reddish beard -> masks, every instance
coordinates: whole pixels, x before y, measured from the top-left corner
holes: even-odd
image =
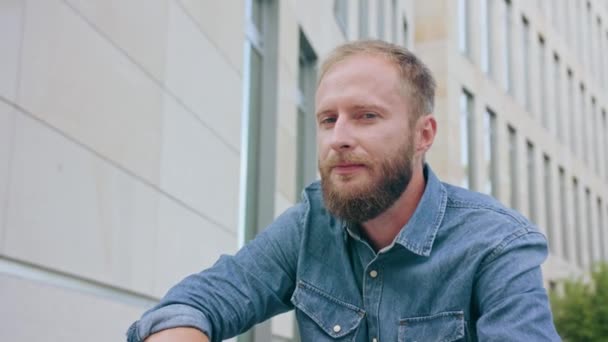
[[[329,159],[319,163],[324,202],[327,209],[333,215],[352,223],[361,223],[373,219],[392,206],[405,190],[411,180],[412,172],[413,144],[409,143],[399,149],[397,153],[377,161],[373,161],[350,152],[334,155]],[[369,173],[370,179],[364,184],[353,183],[349,184],[348,180],[357,175],[338,175],[344,183],[339,187],[332,178],[332,169],[342,163],[359,164],[365,167],[364,171]]]

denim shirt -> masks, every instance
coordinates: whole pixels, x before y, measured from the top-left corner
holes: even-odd
[[[200,273],[189,276],[170,290],[157,306],[146,312],[128,331],[128,341],[139,341],[156,331],[179,326],[196,327],[207,334],[211,341],[220,341],[240,333],[272,316],[295,308],[302,341],[326,342],[335,341],[375,342],[396,341],[559,341],[552,319],[546,292],[543,286],[540,266],[548,254],[545,237],[520,214],[506,208],[490,197],[440,182],[429,167],[425,166],[426,188],[414,214],[391,244],[376,253],[354,227],[332,216],[324,208],[320,183],[313,183],[304,191],[303,201],[288,210],[234,256],[221,256],[214,266]]]

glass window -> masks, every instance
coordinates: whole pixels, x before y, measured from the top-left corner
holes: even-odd
[[[604,70],[605,58],[608,58],[604,49],[602,39],[602,22],[599,16],[596,19],[597,26],[596,27],[596,35],[595,44],[597,48],[593,49],[596,63],[596,71],[594,74],[597,78],[599,84],[604,88],[606,88],[605,80],[604,75]]]
[[[531,141],[527,141],[527,179],[528,183],[527,186],[529,219],[534,223],[538,223],[538,214],[536,204],[536,191],[535,160],[535,148]]]
[[[576,262],[578,266],[583,267],[583,255],[584,247],[582,244],[581,234],[580,230],[582,227],[581,216],[581,207],[579,191],[578,182],[577,178],[573,178],[572,188],[573,194],[573,200],[574,222],[575,231],[573,237],[576,253]]]
[[[561,102],[562,97],[561,94],[561,80],[560,59],[558,55],[554,54],[553,62],[554,77],[553,75],[554,91],[554,108],[553,108],[556,127],[558,140],[563,143],[564,141],[564,124],[562,115]]]
[[[505,45],[505,53],[503,53],[503,61],[505,89],[506,89],[508,93],[513,94],[512,78],[512,40],[512,9],[510,0],[505,0],[505,8],[503,22],[504,26],[503,30]]]
[[[604,220],[602,199],[599,196],[597,199],[597,224],[599,236],[598,235],[600,249],[599,253],[599,257],[604,261],[608,260],[608,246],[605,244],[606,240],[606,234],[607,224]]]
[[[515,128],[508,126],[509,159],[510,191],[510,204],[513,209],[519,209],[519,204],[518,197],[519,193],[518,188],[518,159],[517,136]]]
[[[403,39],[403,46],[407,48],[411,48],[409,46],[409,35],[408,24],[406,16],[404,16],[402,21]]]
[[[298,198],[292,200],[298,201],[299,195],[305,186],[316,179],[317,169],[316,144],[316,125],[314,103],[314,96],[316,83],[317,65],[317,55],[302,30],[299,31],[300,42],[298,80],[299,106],[298,104],[297,139],[296,180],[296,195]]]
[[[377,35],[378,39],[383,40],[385,39],[385,0],[376,0],[377,2]]]
[[[465,55],[469,56],[470,52],[470,47],[469,10],[469,0],[458,0],[458,36],[459,48],[460,52]]]
[[[546,58],[545,45],[545,41],[543,37],[539,36],[538,62],[539,80],[539,86],[540,96],[538,104],[541,118],[541,122],[544,128],[549,128],[549,115],[546,107],[547,89],[547,82],[545,69],[547,64]]]
[[[484,117],[484,161],[486,165],[486,172],[487,174],[485,187],[484,191],[488,194],[498,198],[497,189],[498,191],[497,174],[498,170],[497,166],[496,149],[496,115],[491,109],[487,108]]]
[[[460,149],[462,172],[463,177],[460,185],[465,188],[472,188],[473,182],[473,170],[471,162],[472,156],[471,150],[475,144],[472,144],[472,127],[474,103],[473,102],[473,95],[463,89],[460,100]]]
[[[348,39],[348,0],[334,0],[334,15],[337,23],[345,39]]]
[[[597,175],[601,175],[600,172],[601,158],[600,151],[601,141],[599,141],[598,125],[600,124],[598,116],[596,98],[592,96],[591,103],[591,131],[588,137],[589,141],[588,145],[591,150],[591,162]]]
[[[585,200],[586,212],[585,217],[586,223],[586,229],[588,258],[588,262],[585,266],[591,265],[596,259],[596,248],[594,236],[595,229],[594,218],[592,211],[592,202],[590,189],[586,187],[585,192]]]
[[[568,81],[567,88],[568,86],[567,102],[568,100],[568,118],[570,122],[569,128],[570,147],[573,154],[577,154],[577,146],[576,139],[577,141],[576,123],[578,118],[575,113],[575,96],[574,83],[572,70],[568,69],[567,73]]]
[[[555,236],[554,231],[556,228],[554,224],[553,215],[553,199],[552,182],[551,165],[551,161],[549,156],[545,154],[543,158],[544,163],[543,164],[544,193],[545,211],[545,223],[547,238],[549,245],[550,250],[554,253],[556,252],[555,245]]]
[[[531,63],[530,54],[530,29],[528,20],[524,17],[522,17],[522,52],[523,56],[522,61],[523,82],[522,86],[523,90],[523,102],[525,107],[531,115],[532,112],[531,104],[530,87],[530,61]]]
[[[398,11],[397,0],[391,0],[391,12],[390,10],[391,16],[391,41],[395,44],[397,44],[397,35],[398,21],[397,23],[398,17]]]
[[[580,111],[581,109],[579,120],[579,127],[580,131],[579,136],[581,140],[581,149],[583,160],[589,166],[589,153],[587,143],[587,121],[588,117],[587,110],[587,103],[585,87],[581,82],[580,87]]]
[[[568,261],[572,262],[572,256],[573,254],[570,249],[568,242],[569,233],[568,232],[569,223],[568,211],[569,207],[567,203],[566,192],[567,194],[565,171],[563,167],[559,167],[559,207],[560,219],[559,228],[561,232],[562,254]]]
[[[607,114],[605,109],[603,109],[602,112],[602,128],[603,126],[601,137],[602,135],[603,141],[603,149],[604,153],[602,153],[604,161],[604,172],[606,181],[608,181],[608,123]]]
[[[490,76],[492,76],[492,53],[493,23],[491,22],[492,14],[491,0],[480,0],[481,22],[481,29],[480,34],[481,40],[480,44],[481,48],[481,65],[484,72]]]
[[[365,39],[369,37],[369,5],[368,0],[359,0],[359,39]]]

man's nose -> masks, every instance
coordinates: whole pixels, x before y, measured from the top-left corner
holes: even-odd
[[[355,145],[355,141],[352,128],[350,124],[347,119],[342,116],[337,119],[335,123],[331,133],[331,148],[337,151],[342,151],[352,149]]]

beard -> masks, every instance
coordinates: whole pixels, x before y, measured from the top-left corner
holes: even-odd
[[[380,160],[374,162],[357,156],[350,152],[338,154],[324,162],[319,162],[319,169],[321,176],[321,182],[325,206],[329,212],[335,216],[352,223],[362,223],[375,218],[392,206],[405,190],[409,184],[413,173],[412,159],[414,154],[412,141],[402,147],[393,155],[387,156]],[[362,175],[333,175],[340,178],[341,186],[332,179],[331,171],[334,166],[344,162],[362,164],[367,168],[361,171],[368,172],[370,179],[362,185],[356,180],[351,179]],[[352,184],[347,183],[352,180]]]

